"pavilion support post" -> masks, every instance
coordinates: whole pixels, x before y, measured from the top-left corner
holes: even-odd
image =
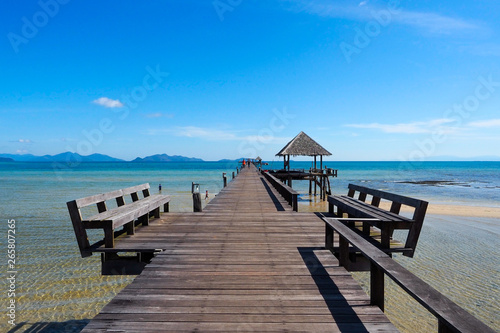
[[[320,185],[321,183],[320,190],[320,199],[323,200],[323,193],[324,185],[323,183],[324,179],[322,175],[320,177]]]
[[[318,177],[314,176],[314,196],[318,195],[317,194],[317,188],[316,190],[317,186],[317,178]]]

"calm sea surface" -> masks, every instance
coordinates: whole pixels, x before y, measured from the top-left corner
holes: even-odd
[[[43,163],[0,163],[0,233],[0,250],[3,254],[0,332],[14,328],[13,332],[31,331],[42,332],[78,332],[112,297],[134,279],[128,276],[114,277],[100,277],[100,260],[98,256],[82,259],[79,254],[65,203],[70,200],[147,182],[151,184],[153,194],[158,192],[158,184],[162,184],[162,193],[172,194],[171,211],[192,211],[191,182],[199,183],[201,192],[208,190],[211,197],[222,189],[222,172],[229,174],[236,170],[237,163],[204,162],[200,163],[85,163],[74,165]],[[500,217],[493,219],[452,217],[432,215],[426,218],[415,258],[395,257],[399,262],[496,330],[500,332]],[[398,162],[324,162],[328,167],[339,169],[338,178],[332,180],[333,193],[345,194],[348,183],[352,182],[427,200],[432,203],[500,207],[500,162],[429,162],[410,165]],[[387,282],[386,312],[403,332],[427,332],[436,326],[434,318],[391,283]],[[7,233],[9,219],[15,219],[16,241],[16,328],[7,323],[8,290]],[[302,193],[299,211],[327,209],[318,199],[307,195],[308,183],[296,181],[292,186]],[[356,273],[355,277],[367,288],[367,273]],[[311,162],[292,162],[292,167],[309,169]],[[264,168],[280,168],[282,163],[274,162]]]

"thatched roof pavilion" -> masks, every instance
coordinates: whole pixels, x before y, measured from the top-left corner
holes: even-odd
[[[320,168],[322,168],[322,156],[328,156],[333,155],[310,137],[302,131],[294,138],[283,148],[275,155],[284,157],[284,168],[288,170],[290,169],[289,160],[290,162],[290,155],[295,156],[314,156],[314,168],[316,168],[316,157],[320,155],[321,164]]]

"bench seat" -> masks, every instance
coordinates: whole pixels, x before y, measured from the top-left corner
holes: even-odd
[[[392,212],[388,211],[376,206],[345,195],[340,196],[332,196],[329,198],[329,202],[337,206],[342,212],[354,217],[365,218],[369,218],[378,219],[368,223],[380,229],[385,221],[390,221],[393,226],[397,229],[409,229],[414,222],[413,220]]]

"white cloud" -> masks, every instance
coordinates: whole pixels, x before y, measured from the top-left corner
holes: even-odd
[[[472,122],[459,126],[456,125],[456,120],[450,119],[443,118],[420,122],[416,122],[393,124],[370,123],[368,124],[347,124],[343,127],[347,127],[365,129],[371,129],[381,131],[385,133],[419,134],[424,133],[432,133],[438,130],[440,134],[452,135],[455,137],[477,137],[480,131],[489,128],[500,128],[500,119],[492,119]]]
[[[20,139],[18,140],[17,141],[17,142],[22,143],[32,143],[34,142],[28,139]]]
[[[159,118],[163,117],[168,118],[172,118],[175,116],[172,114],[157,112],[155,113],[151,113],[146,115],[146,117],[151,118]]]
[[[194,126],[187,126],[185,127],[178,127],[174,132],[175,136],[180,136],[194,138],[201,138],[211,140],[224,140],[222,141],[231,140],[236,140],[237,136],[232,132],[214,129],[196,127]]]
[[[123,103],[118,100],[114,100],[107,97],[101,97],[93,101],[94,104],[96,104],[109,108],[119,108],[124,106]]]
[[[401,11],[400,13],[394,16],[394,20],[398,23],[416,27],[423,28],[433,33],[448,34],[457,31],[471,31],[480,29],[481,28],[474,23],[468,22],[462,19],[450,17],[434,13],[426,12],[421,12]]]
[[[446,127],[445,124],[453,122],[453,119],[435,119],[425,122],[413,122],[409,123],[389,124],[372,123],[368,124],[348,124],[343,126],[349,127],[367,129],[373,129],[382,131],[386,133],[404,133],[408,134],[429,133],[436,127]],[[447,128],[447,132],[451,130],[451,128]]]
[[[468,125],[472,127],[479,128],[499,127],[500,127],[500,119],[489,119],[491,120],[478,121],[469,123]]]
[[[306,12],[310,14],[326,17],[339,18],[363,21],[377,21],[376,17],[382,15],[386,16],[389,15],[390,23],[396,23],[422,29],[435,34],[448,34],[460,31],[471,31],[476,32],[483,28],[475,22],[431,12],[423,12],[404,10],[400,7],[393,8],[389,11],[388,6],[377,6],[370,4],[366,0],[359,3],[357,6],[351,3],[327,2],[318,1],[311,3],[310,1],[296,0],[295,4],[299,6],[299,11]]]
[[[278,137],[271,135],[254,135],[250,136],[245,136],[240,138],[240,140],[249,142],[253,142],[269,144],[273,143],[274,144],[282,143],[285,144],[289,142],[292,138],[286,137]]]

